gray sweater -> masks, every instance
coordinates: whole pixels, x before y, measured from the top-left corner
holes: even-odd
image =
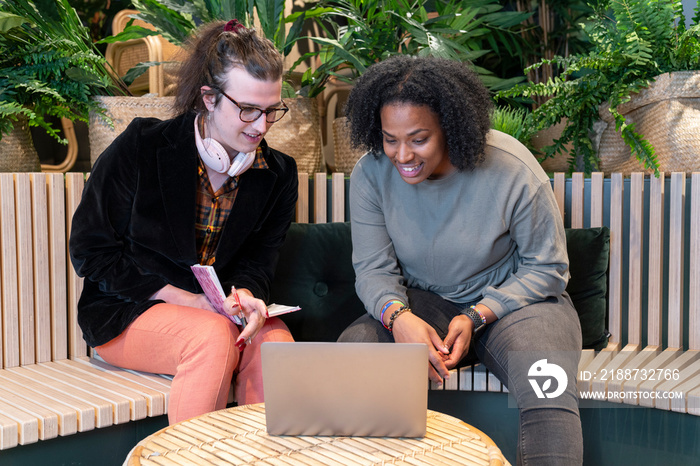
[[[489,307],[499,318],[522,307],[563,293],[568,280],[568,261],[563,223],[547,176],[532,154],[514,138],[492,130],[487,136],[484,162],[472,171],[456,172],[437,180],[426,180],[416,185],[405,183],[386,155],[377,158],[369,153],[359,160],[351,176],[350,199],[354,267],[357,275],[356,290],[369,313],[378,319],[382,305],[393,298],[407,303],[406,287],[432,291],[445,299],[462,305],[479,302]]]

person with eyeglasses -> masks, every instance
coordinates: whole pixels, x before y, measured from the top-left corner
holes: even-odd
[[[270,127],[289,111],[281,98],[283,71],[282,57],[271,42],[234,20],[211,22],[201,28],[188,45],[188,54],[179,66],[173,119],[136,118],[96,160],[73,218],[70,239],[70,256],[76,272],[85,279],[78,307],[78,320],[86,341],[108,363],[128,369],[173,375],[168,411],[170,424],[225,407],[232,381],[237,404],[263,402],[260,344],[265,341],[294,341],[288,329],[279,318],[268,318],[266,305],[279,251],[294,215],[298,184],[295,159],[267,146],[264,138]],[[224,304],[226,316],[218,313],[197,282],[190,266],[197,264],[213,266],[228,297]],[[241,316],[246,325],[237,325],[230,316]]]
[[[487,89],[466,63],[430,57],[394,56],[369,67],[355,83],[344,109],[350,125],[351,141],[367,151],[352,170],[349,195],[356,290],[367,311],[340,334],[339,341],[422,343],[429,347],[428,374],[433,382],[442,384],[446,378],[459,376],[450,370],[479,361],[504,384],[519,408],[520,424],[517,440],[517,464],[548,465],[581,465],[583,450],[576,378],[582,343],[581,328],[576,310],[565,290],[569,277],[565,231],[549,178],[529,150],[512,136],[490,129],[492,102]],[[541,397],[532,384],[541,382],[550,396]]]

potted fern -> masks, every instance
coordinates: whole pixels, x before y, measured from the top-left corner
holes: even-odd
[[[554,140],[554,144],[543,149],[546,158],[566,151],[566,145],[571,144],[574,150],[569,155],[569,170],[602,171],[646,171],[658,174],[660,169],[668,171],[689,171],[699,169],[697,154],[700,150],[699,145],[681,147],[672,145],[689,140],[674,135],[672,131],[699,127],[698,117],[692,122],[679,122],[680,115],[697,115],[700,108],[700,79],[697,71],[700,67],[700,12],[697,8],[691,25],[687,26],[680,0],[605,0],[592,6],[596,12],[584,29],[593,46],[589,53],[540,61],[534,68],[551,63],[558,67],[560,75],[543,83],[528,83],[500,93],[501,97],[546,96],[551,98],[530,114],[532,128],[540,130],[562,123],[564,127],[560,137]],[[673,157],[679,152],[689,154],[692,165],[676,166]],[[675,110],[668,103],[670,99],[678,103]],[[671,146],[661,136],[671,136]],[[667,128],[660,131],[651,132],[655,128]],[[673,96],[676,87],[681,93]],[[689,112],[687,106],[695,109]]]
[[[96,95],[118,92],[118,83],[109,75],[107,62],[91,41],[88,29],[82,25],[75,10],[69,4],[67,0],[1,0],[0,5],[0,120],[0,140],[4,140],[0,165],[1,171],[39,171],[39,159],[30,141],[29,126],[42,127],[53,137],[64,144],[68,144],[48,117],[65,118],[87,122],[90,111],[102,111],[92,97]],[[22,162],[9,154],[17,150],[16,144],[8,139],[16,137],[30,146],[21,150]]]

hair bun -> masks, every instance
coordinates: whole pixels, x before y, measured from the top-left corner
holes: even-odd
[[[236,19],[232,19],[225,24],[224,29],[225,32],[236,32],[241,29],[245,30],[246,28]]]

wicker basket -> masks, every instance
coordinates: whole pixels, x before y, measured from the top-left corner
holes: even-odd
[[[326,172],[325,163],[322,158],[322,147],[319,112],[316,99],[311,99],[304,97],[299,97],[284,101],[290,109],[287,115],[272,126],[265,137],[265,139],[269,146],[293,157],[297,163],[298,171],[310,174],[321,172]]]
[[[364,153],[364,151],[353,148],[351,144],[349,133],[348,121],[346,117],[338,117],[333,120],[333,127],[335,171],[344,173],[349,175],[352,171],[356,163]]]
[[[700,171],[700,71],[685,71],[662,74],[647,88],[632,97],[630,101],[618,107],[619,112],[627,118],[628,122],[636,124],[636,131],[643,135],[654,147],[661,171],[668,172],[687,172]],[[615,129],[615,123],[605,105],[600,106],[600,116],[608,124],[601,135],[598,151],[600,162],[600,170],[606,173],[617,172],[628,173],[645,171]]]
[[[113,127],[103,118],[97,114],[91,113],[89,127],[90,156],[91,166],[95,163],[97,158],[128,125],[136,117],[155,117],[163,120],[171,118],[173,114],[174,97],[158,97],[146,96],[140,97],[118,96],[100,96],[96,98],[106,110],[108,116],[112,119]]]
[[[532,144],[535,149],[540,150],[545,147],[553,144],[555,139],[559,138],[566,125],[568,120],[564,119],[559,123],[538,132],[532,139]],[[539,163],[546,172],[568,172],[569,166],[569,155],[573,150],[573,145],[570,143],[566,145],[566,152],[560,153],[546,159]]]
[[[269,145],[291,156],[296,159],[299,172],[313,173],[326,171],[321,156],[321,141],[318,111],[315,99],[297,98],[286,102],[290,109],[289,114],[271,127],[265,138]],[[93,113],[90,118],[89,135],[91,164],[128,125],[136,117],[154,117],[165,120],[173,116],[174,97],[108,97],[97,97],[113,121],[113,128],[103,119]]]
[[[33,141],[26,117],[20,116],[15,124],[13,129],[10,133],[3,135],[0,141],[0,172],[41,172],[39,156],[33,144]]]

